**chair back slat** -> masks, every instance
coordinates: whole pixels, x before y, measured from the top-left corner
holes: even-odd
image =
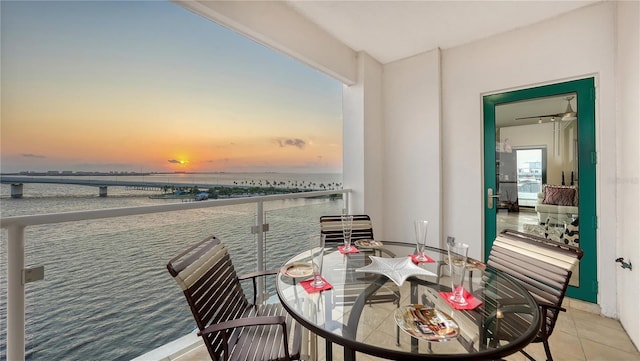
[[[327,216],[321,216],[320,221],[321,233],[325,235],[325,243],[341,243],[344,241],[343,230],[341,215],[329,215]],[[352,231],[351,236],[352,241],[364,239],[374,239],[372,224],[370,217],[367,215],[360,214],[358,215],[353,215]]]
[[[498,235],[492,247],[487,264],[492,267],[510,275],[519,281],[529,292],[539,304],[547,304],[555,306],[543,314],[546,338],[550,335],[555,325],[568,285],[572,273],[572,269],[583,256],[583,252],[578,248],[528,234],[510,230],[505,230]]]

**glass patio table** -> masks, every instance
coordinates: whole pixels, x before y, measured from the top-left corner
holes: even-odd
[[[341,254],[334,245],[325,247],[322,275],[333,288],[319,292],[308,292],[301,284],[312,277],[304,274],[293,274],[287,271],[289,265],[310,262],[309,252],[304,252],[287,261],[277,276],[276,287],[278,296],[284,308],[309,331],[325,339],[327,361],[332,360],[332,343],[344,346],[344,361],[354,360],[358,352],[389,359],[404,360],[453,359],[460,360],[497,359],[521,350],[534,339],[540,327],[541,315],[532,296],[512,277],[472,259],[468,260],[464,289],[473,296],[474,309],[462,310],[454,308],[439,292],[451,292],[447,251],[429,247],[424,251],[433,262],[410,265],[412,275],[398,285],[383,273],[355,271],[368,265],[369,269],[377,265],[377,260],[373,265],[370,256],[394,259],[386,261],[401,262],[416,250],[414,244],[385,241],[381,248],[369,249],[359,248],[359,253]],[[434,336],[431,331],[422,329],[424,318],[414,318],[414,322],[405,318],[413,316],[416,309],[422,309],[428,316],[426,321],[431,321],[431,316],[442,322],[438,325],[448,331],[441,336]],[[517,317],[509,317],[510,323],[500,322],[507,311]]]

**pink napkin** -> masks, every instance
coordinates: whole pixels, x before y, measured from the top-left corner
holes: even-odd
[[[426,260],[421,261],[417,259],[418,255],[414,254],[407,255],[409,256],[415,264],[424,263],[432,263],[436,261],[434,260],[427,255],[425,253]]]
[[[309,293],[311,293],[320,292],[324,290],[328,290],[332,288],[332,286],[323,276],[322,278],[325,283],[326,284],[324,286],[320,288],[316,288],[311,286],[311,282],[313,282],[313,278],[311,279],[300,282],[300,285]]]
[[[349,251],[345,251],[343,246],[339,246],[337,247],[340,253],[344,254],[351,253],[359,253],[359,251],[356,247],[352,245],[350,250]]]
[[[449,298],[453,292],[439,292],[440,296],[451,305],[454,309],[461,310],[471,310],[476,308],[482,304],[482,301],[474,297],[472,294],[465,290],[463,290],[463,296],[467,302],[467,305],[462,306],[455,303],[449,299]]]

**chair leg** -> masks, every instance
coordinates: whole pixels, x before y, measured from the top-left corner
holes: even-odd
[[[551,354],[550,347],[548,341],[549,340],[544,340],[543,343],[547,359],[547,361],[553,361],[553,358]]]

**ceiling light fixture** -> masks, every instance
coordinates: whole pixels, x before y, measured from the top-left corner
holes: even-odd
[[[570,101],[575,97],[573,96],[569,96],[564,99],[568,102],[565,112],[560,120],[565,121],[576,120],[577,118],[577,113],[572,109]]]

